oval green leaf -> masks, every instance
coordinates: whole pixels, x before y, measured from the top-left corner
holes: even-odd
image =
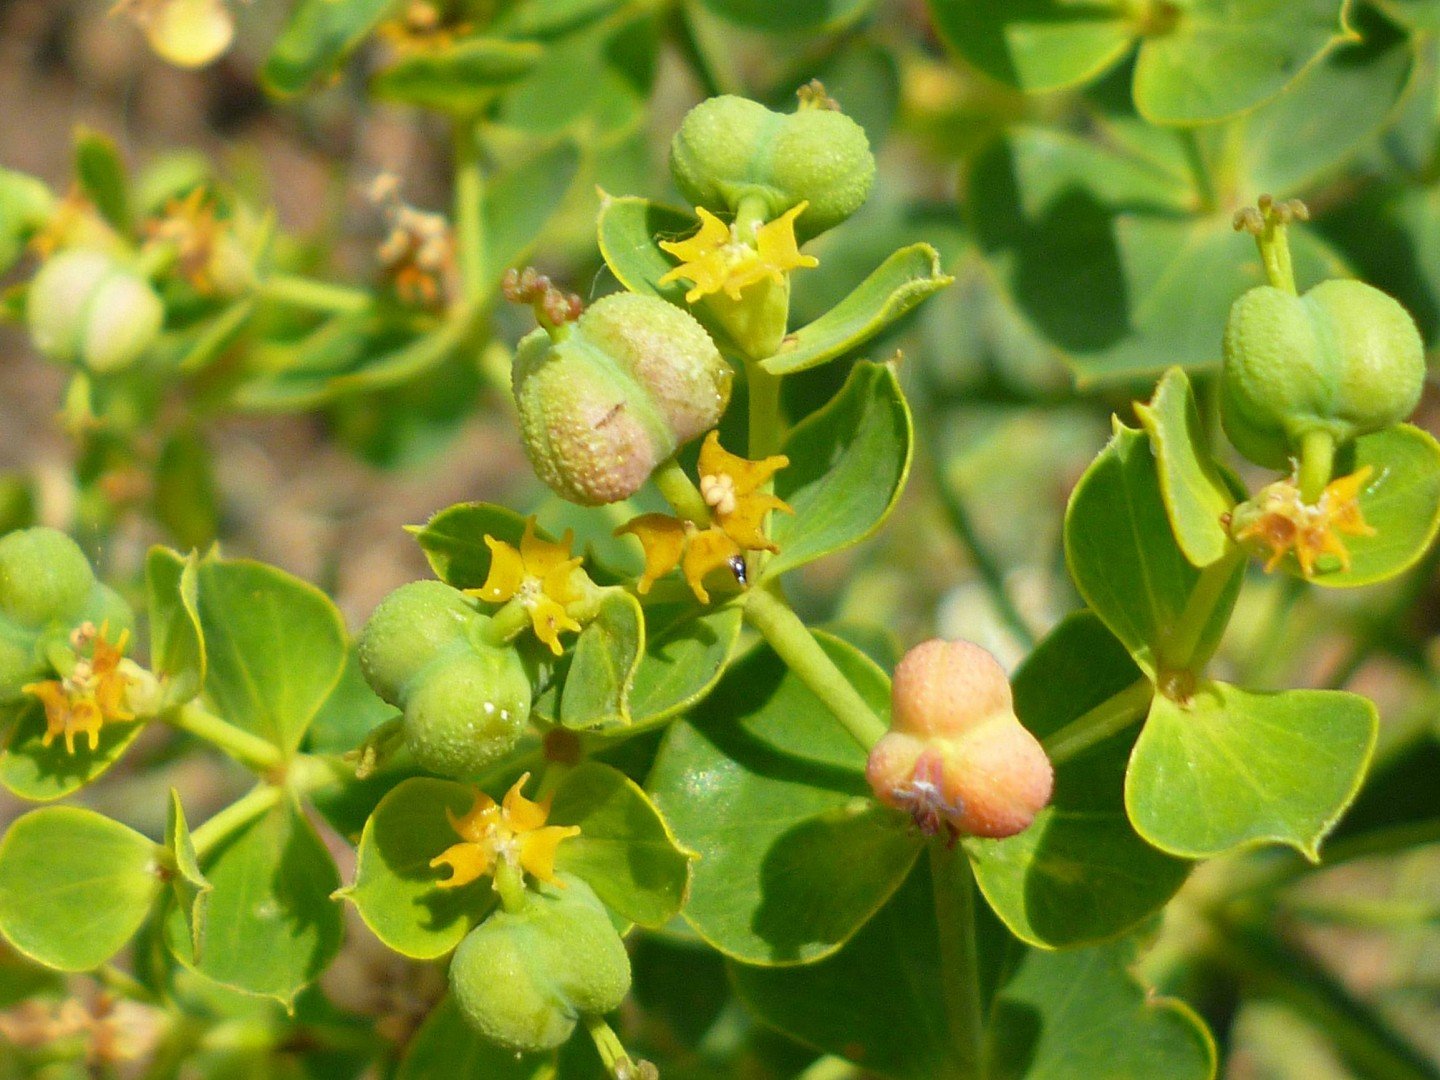
[[[563,726],[576,730],[611,730],[630,727],[629,697],[631,686],[645,649],[645,622],[639,603],[633,594],[617,588],[608,592],[595,618],[586,625],[577,639],[561,686],[558,719]]]
[[[543,48],[536,43],[472,36],[439,48],[407,53],[372,79],[371,91],[378,98],[464,116],[484,109],[500,88],[529,72],[543,54]]]
[[[146,563],[146,584],[148,600],[151,669],[161,679],[166,704],[178,704],[194,699],[204,682],[206,666],[205,651],[198,610],[197,575],[199,560],[194,553],[187,557],[157,545],[148,552]]]
[[[61,805],[32,811],[16,820],[0,842],[0,931],[19,952],[54,969],[83,972],[99,966],[120,950],[139,928],[163,887],[160,848],[140,833],[90,810]]]
[[[659,621],[659,632],[649,632],[645,651],[631,685],[630,700],[631,730],[660,723],[693,706],[713,688],[725,670],[740,633],[742,615],[738,606],[707,610],[696,610],[687,605],[683,613],[670,622]],[[657,625],[656,608],[646,608],[647,627]]]
[[[487,535],[517,547],[524,532],[525,519],[508,508],[486,503],[465,503],[453,505],[437,513],[423,526],[406,526],[420,545],[433,571],[439,579],[458,589],[481,588],[488,576],[491,559],[490,550],[483,539]],[[546,534],[537,529],[537,535],[550,539]]]
[[[1361,696],[1335,691],[1294,690],[1281,693],[1253,693],[1221,683],[1205,683],[1185,705],[1158,694],[1133,752],[1125,784],[1125,803],[1138,833],[1158,848],[1186,858],[1209,858],[1247,845],[1285,843],[1318,862],[1320,843],[1358,792],[1376,740],[1378,721],[1374,704]]]
[[[118,760],[144,729],[141,722],[106,723],[101,730],[96,749],[90,750],[88,737],[77,738],[73,754],[67,750],[63,738],[58,738],[46,746],[43,742],[47,729],[43,708],[34,698],[3,707],[16,718],[0,760],[0,783],[13,794],[28,801],[47,802],[64,797],[96,780]]]
[[[300,0],[293,10],[286,25],[261,70],[261,78],[272,91],[286,96],[300,93],[335,67],[374,27],[395,5],[395,0]]]

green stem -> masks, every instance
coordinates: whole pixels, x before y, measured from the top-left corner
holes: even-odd
[[[748,593],[744,602],[744,617],[756,628],[795,675],[832,713],[867,752],[886,733],[887,727],[854,688],[787,603],[769,587],[756,587]]]
[[[781,408],[781,390],[782,376],[774,375],[764,369],[759,362],[747,361],[746,367],[748,398],[749,454],[751,459],[758,460],[776,453],[782,445],[785,434],[785,423]]]
[[[532,626],[530,610],[521,599],[517,597],[507,602],[492,616],[483,633],[484,640],[489,644],[499,647],[507,645],[521,633]]]
[[[937,485],[943,508],[952,527],[967,547],[974,565],[991,599],[992,605],[1016,639],[1028,650],[1036,644],[1035,635],[1011,599],[1005,587],[1004,573],[997,559],[980,537],[962,496],[942,477]]]
[[[523,878],[523,871],[503,857],[496,861],[493,873],[494,888],[500,897],[502,906],[506,912],[514,914],[523,910],[528,905],[528,897]]]
[[[929,845],[934,903],[939,939],[939,952],[943,1000],[951,1044],[955,1055],[957,1080],[981,1075],[984,1027],[980,997],[979,964],[975,928],[975,884],[968,857],[963,847],[936,840]]]
[[[676,458],[672,456],[656,468],[651,476],[651,480],[664,498],[679,515],[703,528],[710,524],[710,509],[699,489],[682,468]]]
[[[238,800],[220,811],[194,830],[192,834],[192,841],[198,856],[203,856],[225,839],[254,820],[262,816],[279,803],[284,794],[283,789],[272,784],[260,784]]]
[[[1294,295],[1297,291],[1285,224],[1274,215],[1265,213],[1264,224],[1257,238],[1257,243],[1268,282],[1272,286]]]
[[[363,290],[343,285],[319,281],[299,276],[272,272],[258,285],[257,290],[263,298],[299,307],[337,315],[353,314],[366,310],[372,303],[372,297]]]
[[[1043,741],[1043,746],[1053,765],[1059,765],[1131,726],[1146,716],[1156,691],[1148,678],[1142,678],[1064,726]]]
[[[1225,592],[1232,580],[1237,563],[1246,557],[1240,548],[1231,546],[1226,554],[1202,570],[1180,617],[1164,641],[1157,657],[1157,665],[1164,673],[1187,672],[1198,674],[1210,656],[1199,654],[1202,638]]]
[[[1335,438],[1328,430],[1314,428],[1302,437],[1300,448],[1299,483],[1301,499],[1305,504],[1313,506],[1318,502],[1332,475],[1336,450]]]
[[[610,1077],[622,1077],[622,1069],[626,1069],[633,1064],[620,1039],[602,1016],[596,1015],[586,1015],[582,1020]]]
[[[261,773],[271,773],[284,767],[286,763],[286,755],[276,746],[264,739],[231,724],[194,703],[189,703],[160,714],[159,718],[172,726],[211,743],[254,771]]]
[[[484,226],[485,179],[481,162],[477,123],[473,121],[459,121],[454,130],[455,203],[454,212],[460,274],[464,296],[473,301],[483,293],[486,256]]]
[[[1209,165],[1200,146],[1195,128],[1182,129],[1182,144],[1195,188],[1200,198],[1200,208],[1206,212],[1214,212],[1218,205],[1218,199],[1215,186]]]

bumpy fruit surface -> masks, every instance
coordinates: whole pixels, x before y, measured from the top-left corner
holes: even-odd
[[[114,257],[101,251],[76,249],[60,253],[48,261],[32,282],[27,301],[27,315],[31,337],[37,349],[47,357],[65,363],[78,363],[95,372],[111,372],[128,367],[146,351],[158,336],[164,317],[164,306],[148,282]]]
[[[462,642],[461,647],[448,652],[422,670],[405,691],[403,728],[406,745],[423,767],[444,776],[471,777],[506,754],[518,740],[530,715],[531,682],[515,649]]]
[[[625,948],[599,901],[583,882],[569,877],[563,890],[546,886],[530,894],[527,906],[519,912],[496,911],[462,941],[450,965],[450,984],[461,1013],[474,1028],[491,1041],[518,1052],[542,1052],[559,1046],[569,1038],[580,1016],[602,1014],[617,1008],[630,988],[631,972]]]
[[[391,704],[402,708],[405,687],[418,672],[453,644],[472,621],[480,617],[476,605],[459,591],[441,581],[425,580],[408,583],[386,596],[375,609],[360,636],[358,656],[362,672],[379,697]]]
[[[624,293],[603,298],[588,309],[561,340],[554,341],[541,329],[521,341],[513,368],[514,393],[526,449],[538,475],[563,498],[589,506],[628,498],[677,447],[716,425],[728,402],[733,373],[703,328],[687,313],[655,297]]]
[[[1015,717],[1009,683],[1002,668],[987,651],[969,643],[931,640],[910,651],[896,668],[892,689],[892,729],[871,749],[866,775],[879,801],[912,814],[922,827],[933,832],[944,826],[959,834],[993,838],[1009,837],[1026,829],[1052,796],[1053,770],[1039,742]]]
[[[1224,336],[1221,413],[1226,434],[1242,454],[1259,465],[1285,469],[1309,431],[1327,431],[1338,444],[1406,419],[1418,404],[1425,373],[1424,346],[1413,319],[1395,299],[1357,280],[1330,280],[1299,297],[1269,285],[1251,289],[1233,304]]]
[[[776,113],[755,102],[727,94],[701,103],[687,115],[671,144],[671,170],[678,187],[694,205],[734,211],[747,196],[763,199],[771,221],[802,201],[810,204],[795,224],[801,240],[818,235],[845,220],[863,204],[873,183],[876,165],[864,131],[854,120],[837,111],[804,107],[792,114]]]

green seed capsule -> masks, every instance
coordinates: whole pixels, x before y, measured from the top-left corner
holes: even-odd
[[[1418,404],[1425,373],[1423,344],[1413,319],[1395,299],[1357,280],[1330,280],[1299,296],[1267,285],[1252,289],[1235,301],[1225,330],[1220,412],[1227,435],[1241,453],[1259,465],[1284,470],[1309,432],[1325,431],[1339,444],[1404,420]]]
[[[454,955],[448,978],[458,1007],[469,1023],[487,1039],[517,1052],[541,1052],[557,1048],[571,1036],[579,1017],[609,1012],[619,1005],[630,988],[631,972],[625,948],[599,901],[584,883],[571,877],[564,889],[545,887],[529,895],[526,907],[519,912],[497,911],[465,938]]]
[[[164,305],[146,280],[106,253],[94,250],[75,249],[51,257],[32,282],[27,301],[27,318],[32,339],[39,352],[62,363],[78,364],[99,373],[121,370],[133,364],[156,340],[164,320]]]
[[[479,615],[476,605],[459,591],[441,581],[426,580],[408,583],[386,596],[375,609],[360,636],[357,652],[362,672],[378,696],[392,705],[402,706],[405,687],[416,674],[451,645]]]
[[[513,367],[513,383],[524,443],[537,474],[562,497],[586,506],[616,502],[633,494],[677,447],[715,426],[728,403],[733,373],[703,328],[689,314],[658,298],[622,292],[599,300],[557,342],[541,329],[522,340]]]
[[[763,199],[770,221],[801,202],[810,203],[795,225],[802,241],[835,227],[855,212],[867,198],[875,176],[875,162],[864,131],[854,120],[837,111],[804,107],[791,115],[773,112],[755,102],[727,94],[701,103],[686,116],[671,145],[671,170],[679,189],[695,205],[736,211],[743,199]]]
[[[96,582],[90,564],[74,540],[56,529],[37,527],[13,532],[0,539],[0,614],[12,622],[31,629],[40,629],[55,621],[78,617],[90,598]]]
[[[425,769],[446,776],[471,777],[504,756],[516,744],[528,721],[531,704],[531,684],[520,657],[514,648],[482,645],[461,639],[458,645],[421,670],[405,688],[402,725],[406,745]]]

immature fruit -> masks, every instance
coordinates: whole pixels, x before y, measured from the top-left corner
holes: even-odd
[[[78,363],[97,373],[126,369],[148,349],[158,336],[164,317],[164,306],[148,282],[115,258],[101,251],[76,249],[60,253],[49,260],[32,281],[27,301],[27,315],[31,337],[37,349],[49,358],[65,363]]]
[[[0,539],[0,612],[9,620],[27,628],[38,629],[53,621],[78,613],[91,595],[95,580],[90,564],[74,540],[60,531],[43,526],[9,533]]]
[[[726,95],[704,101],[688,113],[671,144],[671,170],[678,187],[693,205],[735,211],[746,197],[762,198],[770,221],[802,201],[810,204],[795,224],[801,240],[813,237],[844,221],[864,203],[874,180],[875,162],[864,131],[856,122],[838,111],[805,107],[792,114],[779,114],[744,98]]]
[[[457,1005],[469,1023],[487,1039],[516,1052],[542,1052],[558,1047],[570,1037],[580,1016],[604,1014],[618,1007],[630,988],[631,972],[625,948],[599,901],[583,882],[569,877],[565,889],[545,887],[528,895],[528,903],[520,912],[496,911],[462,941],[451,963],[449,980]]]
[[[631,496],[677,447],[716,425],[728,402],[733,373],[703,328],[687,313],[658,298],[622,292],[597,301],[557,342],[541,329],[522,340],[513,367],[513,383],[524,443],[537,474],[562,497],[587,506],[611,503]]]
[[[531,685],[523,664],[515,649],[463,641],[422,670],[405,690],[402,723],[406,745],[423,767],[444,776],[470,777],[505,755],[518,740],[528,719],[531,705]]]
[[[1299,297],[1269,285],[1251,289],[1233,304],[1224,335],[1221,407],[1222,422],[1229,439],[1252,462],[1275,469],[1286,469],[1307,432],[1328,431],[1337,445],[1404,420],[1417,406],[1425,374],[1424,347],[1413,319],[1396,300],[1363,282],[1330,279]]]
[[[407,583],[385,597],[375,609],[360,636],[358,647],[358,657],[362,672],[378,696],[392,705],[402,706],[405,687],[415,675],[455,641],[472,621],[480,617],[475,605],[459,591],[441,581],[426,580]]]
[[[989,653],[969,643],[931,640],[910,651],[897,667],[892,687],[892,728],[872,749],[867,764],[867,779],[880,802],[911,813],[922,829],[933,834],[943,827],[957,834],[1001,839],[1023,831],[1051,798],[1054,772],[1039,742],[1015,717],[1009,684],[1002,669]]]

